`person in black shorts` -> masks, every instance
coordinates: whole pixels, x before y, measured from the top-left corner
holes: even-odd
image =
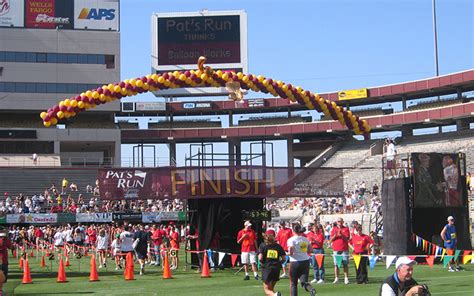
[[[274,287],[276,283],[280,278],[280,273],[282,264],[285,260],[286,254],[282,247],[275,241],[275,230],[267,230],[264,235],[264,242],[259,246],[258,253],[258,258],[261,263],[262,271],[262,278],[264,291],[267,296],[281,295],[281,292],[274,292]]]
[[[147,257],[147,253],[148,241],[149,241],[151,236],[149,232],[144,230],[144,226],[140,224],[140,230],[136,232],[135,232],[133,240],[136,241],[135,248],[134,248],[136,252],[137,258],[140,264],[140,275],[144,275],[144,271],[145,261]]]

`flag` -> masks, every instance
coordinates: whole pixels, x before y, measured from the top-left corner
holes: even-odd
[[[467,264],[473,257],[473,254],[472,256],[471,251],[466,251],[468,250],[464,251],[463,258],[463,264]]]
[[[442,249],[441,260],[443,260],[443,256],[444,257],[446,253],[446,249],[444,248],[440,248]]]
[[[359,265],[361,260],[361,255],[359,254],[353,254],[353,257],[356,269],[357,270],[359,269]]]
[[[218,265],[220,266],[222,262],[222,261],[224,258],[226,254],[227,253],[222,252],[218,252]]]
[[[445,257],[444,255],[443,262],[443,267],[446,267],[451,260],[451,258],[452,260],[454,256],[450,255],[446,255]]]
[[[211,267],[214,267],[214,263],[212,257],[212,252],[209,248],[209,250],[207,250],[208,260]]]
[[[369,265],[370,269],[373,269],[375,266],[377,259],[378,261],[378,256],[375,256],[373,255],[369,257]]]
[[[335,256],[336,262],[337,267],[340,268],[343,260],[343,256],[341,255],[332,255]]]
[[[454,261],[458,261],[457,260],[461,252],[461,250],[455,250],[454,259]]]
[[[434,264],[435,256],[428,256],[427,255],[426,260],[430,268],[432,268]]]
[[[320,269],[323,267],[324,256],[326,255],[322,254],[316,254],[315,256],[317,264]]]
[[[392,255],[387,255],[386,258],[386,268],[388,269],[391,265],[395,259],[397,257]]]
[[[231,254],[231,259],[232,267],[236,267],[235,266],[237,260],[238,254]]]

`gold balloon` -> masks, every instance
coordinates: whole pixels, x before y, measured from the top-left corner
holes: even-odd
[[[92,98],[97,99],[101,96],[100,95],[97,91],[94,91],[92,94]]]
[[[88,90],[90,91],[88,91],[84,94],[89,98],[92,98],[92,91]]]
[[[64,117],[64,112],[63,111],[59,111],[57,114],[57,116],[60,120],[61,119]]]
[[[68,107],[72,105],[70,105],[71,101],[69,99],[65,99],[67,100],[64,100],[64,106]]]
[[[47,113],[45,112],[41,112],[40,114],[40,118],[43,119],[47,116]]]
[[[54,116],[52,119],[51,117],[51,123],[52,125],[56,125],[57,124],[57,120]]]
[[[115,87],[114,85],[114,92],[116,93],[120,93],[122,88],[120,86],[116,85]]]
[[[43,124],[45,127],[50,127],[51,126],[51,122],[47,121],[44,121]]]
[[[80,101],[79,103],[78,101],[78,107],[82,109],[86,108],[85,107],[85,106],[84,102]]]
[[[136,87],[140,87],[140,89],[143,85],[143,81],[139,80],[137,80],[135,84],[136,84]]]
[[[70,106],[71,105],[73,107],[77,107],[78,102],[75,100],[71,100]]]

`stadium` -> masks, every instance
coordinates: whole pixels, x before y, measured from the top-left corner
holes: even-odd
[[[8,281],[2,286],[4,295],[94,294],[101,295],[262,295],[262,270],[268,267],[259,255],[245,263],[242,230],[253,231],[252,245],[266,244],[269,236],[274,236],[291,260],[284,265],[274,295],[289,295],[293,264],[290,237],[312,237],[312,232],[324,236],[321,244],[311,240],[309,279],[300,278],[300,294],[306,290],[314,295],[376,295],[385,279],[401,266],[417,264],[414,277],[435,295],[471,295],[474,204],[469,175],[473,172],[474,69],[377,86],[318,93],[269,77],[249,73],[247,57],[247,14],[243,11],[203,11],[188,13],[156,13],[152,15],[152,71],[130,79],[121,79],[121,38],[119,1],[3,1],[0,14],[0,217],[3,272]],[[333,231],[341,227],[351,231],[345,242],[348,260],[334,243]],[[447,240],[440,231],[455,219],[455,248],[446,246]],[[362,252],[356,248],[355,240],[363,234],[367,241]],[[140,101],[140,94],[153,93],[158,99]],[[349,276],[336,275],[349,264]],[[288,229],[289,237],[281,238]]]

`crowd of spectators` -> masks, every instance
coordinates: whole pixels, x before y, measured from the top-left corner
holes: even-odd
[[[158,199],[136,200],[101,200],[98,182],[97,180],[94,188],[92,185],[87,185],[84,191],[80,191],[76,183],[63,179],[60,188],[53,184],[42,192],[31,196],[20,194],[12,196],[7,192],[4,193],[4,198],[0,200],[0,214],[17,214],[40,213],[87,213],[110,212],[159,212],[184,211],[184,204],[183,200],[175,199]]]
[[[300,210],[304,214],[310,215],[314,219],[320,215],[331,214],[347,214],[358,213],[381,212],[381,198],[379,195],[379,188],[377,184],[374,184],[372,190],[367,190],[365,182],[356,184],[354,190],[349,190],[347,187],[342,197],[325,197],[301,198],[297,197],[293,198],[279,199],[273,201],[267,202],[267,210],[275,210],[279,211],[290,210]]]

